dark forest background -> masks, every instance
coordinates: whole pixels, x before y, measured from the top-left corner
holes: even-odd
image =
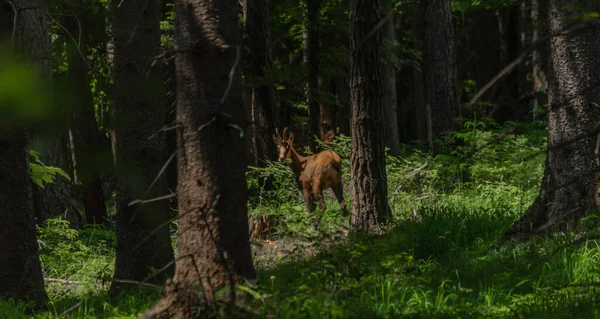
[[[594,1],[538,0],[406,0],[300,0],[116,0],[0,0],[0,298],[0,314],[11,318],[170,317],[370,317],[598,317],[599,235],[600,66],[599,7]],[[315,180],[307,181],[301,171],[332,150],[341,158],[336,170],[341,176],[342,199]],[[324,187],[324,203],[308,214],[307,189],[315,189],[314,202]],[[288,142],[300,156],[289,162],[280,160],[281,146]]]

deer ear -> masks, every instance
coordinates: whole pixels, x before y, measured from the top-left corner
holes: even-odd
[[[278,145],[279,144],[279,140],[275,134],[272,135],[272,136],[274,143]]]
[[[294,136],[295,135],[291,132],[290,131],[288,139],[288,143],[291,145],[293,144]]]

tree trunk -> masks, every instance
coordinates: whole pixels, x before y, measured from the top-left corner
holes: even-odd
[[[76,170],[73,177],[80,182],[77,187],[81,195],[87,223],[107,224],[107,216],[105,202],[100,175],[102,168],[110,164],[110,154],[104,150],[103,145],[96,121],[93,100],[88,73],[89,65],[85,59],[88,53],[88,37],[81,33],[81,20],[90,22],[90,17],[85,13],[90,10],[82,10],[86,7],[82,0],[71,4],[83,12],[80,17],[70,16],[65,17],[65,27],[74,38],[67,37],[67,59],[68,65],[67,76],[69,81],[71,97],[70,101],[72,137],[73,147],[75,151],[75,160]],[[74,39],[79,39],[76,43]]]
[[[309,120],[310,142],[310,147],[313,152],[317,152],[317,143],[314,138],[321,138],[320,133],[320,122],[319,85],[320,61],[320,49],[319,42],[320,32],[319,9],[322,0],[306,0],[307,12],[307,35],[305,53],[308,76],[308,110]]]
[[[329,144],[336,137],[337,131],[335,124],[336,112],[337,112],[335,104],[328,101],[323,101],[323,100],[319,103],[320,113],[320,134],[323,144]],[[320,82],[320,86],[323,90],[327,90],[328,94],[335,95],[335,81],[332,79],[323,83],[323,79],[321,77]]]
[[[176,56],[178,104],[177,109],[178,135],[178,177],[179,229],[177,247],[178,256],[174,280],[176,286],[169,285],[164,299],[146,313],[145,317],[176,316],[190,319],[198,305],[213,306],[218,299],[224,298],[231,304],[236,302],[235,286],[238,282],[256,277],[250,253],[247,208],[247,189],[245,177],[245,141],[241,134],[244,130],[245,122],[238,65],[240,59],[241,33],[238,27],[239,7],[236,0],[175,0],[176,26],[176,48],[180,51]],[[227,287],[224,294],[216,295],[216,288]]]
[[[600,81],[600,77],[597,72],[600,68],[600,43],[595,29],[591,28],[574,32],[564,33],[572,24],[571,15],[585,13],[585,1],[554,0],[549,2],[549,32],[553,35],[550,40],[549,83],[548,146],[545,171],[540,191],[536,199],[522,218],[506,231],[505,236],[529,235],[563,230],[588,213],[599,211],[597,195],[599,180],[598,166],[594,152],[596,138],[589,132],[600,120],[600,110],[596,103],[600,94],[600,88],[595,84]],[[567,4],[584,9],[567,12],[562,10]]]
[[[350,14],[349,12],[351,50],[349,82],[351,99],[352,126],[351,135],[351,210],[350,225],[352,231],[366,230],[371,233],[381,232],[380,225],[392,216],[387,201],[387,185],[385,159],[384,127],[382,101],[381,66],[381,30],[379,29],[369,36],[369,34],[381,20],[379,12],[379,1],[359,0],[350,0]]]
[[[394,48],[396,44],[393,15],[383,24],[383,36],[385,57],[382,66],[383,95],[382,100],[384,111],[385,124],[384,129],[386,145],[390,148],[389,153],[392,155],[400,155],[400,136],[398,124],[398,107],[396,89],[396,68],[393,62],[396,61]]]
[[[39,225],[43,224],[45,220],[60,216],[67,220],[72,228],[77,229],[83,226],[83,221],[80,210],[76,201],[74,200],[71,188],[71,182],[62,176],[56,175],[53,183],[46,184],[43,189],[36,185],[32,185],[34,209],[35,223]],[[63,132],[51,132],[52,138],[47,141],[46,149],[42,151],[40,160],[46,165],[60,168],[67,172],[69,172],[65,163],[64,156],[66,149],[62,146],[67,144],[65,137],[67,130]]]
[[[255,152],[253,164],[258,167],[265,167],[266,161],[275,159],[275,146],[271,138],[274,131],[273,92],[271,87],[265,80],[265,71],[270,69],[272,64],[269,35],[268,24],[269,17],[268,12],[267,0],[247,0],[244,6],[245,32],[247,47],[249,51],[247,72],[249,77],[251,106],[253,127],[252,144]]]
[[[0,231],[0,289],[0,297],[6,300],[10,298],[34,302],[40,308],[47,300],[38,254],[38,250],[33,217],[32,192],[28,163],[27,140],[24,130],[17,130],[12,132],[0,131],[0,204],[0,223],[2,227]]]
[[[336,112],[335,117],[335,121],[337,124],[336,130],[336,134],[342,134],[348,136],[350,135],[350,119],[349,121],[350,113],[348,100],[349,98],[349,89],[347,79],[337,75],[334,79],[335,91],[335,97],[336,105],[335,110]]]
[[[411,67],[414,90],[413,96],[416,132],[416,136],[418,140],[424,143],[426,142],[428,136],[427,129],[427,117],[425,103],[425,94],[423,70],[416,66]],[[423,31],[421,27],[422,23],[422,16],[416,14],[412,26],[413,33],[418,43],[423,41]],[[416,48],[419,49],[423,48]]]
[[[116,236],[117,240],[114,278],[110,289],[115,293],[129,286],[118,280],[132,280],[137,281],[148,280],[148,276],[152,275],[150,281],[160,283],[172,276],[174,256],[170,238],[168,210],[168,200],[163,199],[145,203],[129,204],[134,200],[151,200],[168,194],[165,177],[161,172],[159,178],[155,180],[166,160],[164,134],[152,135],[160,131],[165,122],[165,98],[162,62],[152,59],[160,53],[160,15],[161,9],[159,0],[131,0],[120,3],[113,2],[114,72],[114,127],[116,146],[116,169],[118,181],[116,204]],[[152,274],[152,268],[161,270],[158,274]]]
[[[457,95],[458,91],[456,58],[454,38],[454,26],[452,20],[452,10],[450,0],[422,0],[421,5],[421,16],[423,24],[423,62],[425,98],[425,104],[430,110],[430,116],[431,126],[429,134],[431,152],[437,153],[437,146],[430,142],[441,137],[441,132],[454,130],[453,120],[456,116],[458,108],[458,100]]]
[[[45,290],[38,254],[32,200],[32,185],[29,171],[27,147],[27,137],[24,129],[19,127],[3,127],[0,131],[0,204],[0,267],[0,297],[6,300],[10,298],[32,302],[40,309],[48,300]],[[15,49],[29,60],[41,78],[48,79],[52,73],[51,56],[50,26],[46,18],[46,7],[42,1],[34,0],[2,1],[0,16],[0,36],[5,44],[15,40]],[[18,18],[14,20],[15,12]]]

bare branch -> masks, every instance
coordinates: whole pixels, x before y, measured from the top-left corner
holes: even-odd
[[[71,307],[66,310],[57,317],[62,317],[67,315],[69,313],[74,310],[82,304],[84,300],[82,300],[80,301]]]
[[[228,127],[231,127],[238,130],[240,132],[239,137],[240,138],[242,138],[244,136],[244,132],[241,127],[235,124],[231,123],[227,124]]]
[[[176,151],[174,151],[164,164],[153,181],[152,182],[144,194],[144,196],[146,196],[159,179],[162,174],[163,174],[167,167],[170,163],[175,157],[176,153]]]
[[[16,30],[17,23],[18,11],[12,1],[6,1],[12,8],[14,13],[13,20],[13,28],[11,42],[12,48],[14,51],[15,46],[14,44],[15,40]]]
[[[76,45],[77,50],[82,59],[90,70],[96,74],[97,76],[101,75],[97,74],[96,70],[92,68],[88,61],[82,52],[81,53],[80,45],[66,27],[65,27],[53,18],[51,15],[47,15],[54,23],[63,29]]]
[[[577,24],[566,30],[557,34],[552,35],[552,34],[547,35],[530,44],[530,46],[526,49],[514,60],[505,67],[476,93],[467,104],[467,108],[471,106],[488,90],[499,80],[503,77],[508,74],[518,65],[535,49],[543,43],[552,37],[558,36],[565,35],[578,31],[584,30],[591,27],[598,27],[598,24],[593,23],[589,22],[591,23]]]
[[[159,134],[163,132],[169,131],[174,129],[178,128],[178,124],[176,124],[176,121],[174,121],[169,124],[163,127],[156,132],[151,135],[148,139],[149,140],[153,138]]]
[[[387,13],[385,17],[366,35],[358,45],[355,50],[359,49],[363,45],[364,45],[367,40],[375,34],[378,30],[382,28],[385,23],[391,18],[393,17],[394,11],[395,10],[391,10],[391,11]]]
[[[131,206],[137,204],[144,204],[159,201],[176,197],[177,195],[176,193],[172,193],[170,194],[169,194],[157,197],[151,199],[143,200],[134,200],[129,203],[128,206]]]
[[[46,282],[52,282],[64,284],[75,284],[75,285],[79,284],[83,284],[83,283],[79,281],[67,280],[68,279],[51,278],[45,277],[44,280]]]
[[[142,281],[136,281],[132,280],[122,279],[113,278],[112,280],[113,282],[122,283],[135,284],[150,287],[155,288],[161,290],[163,289],[163,287],[159,285],[149,283]]]
[[[241,59],[241,50],[240,46],[235,46],[236,50],[236,58],[234,63],[229,73],[229,81],[226,89],[222,98],[219,104],[223,104],[228,95],[232,85],[234,77],[235,71]]]

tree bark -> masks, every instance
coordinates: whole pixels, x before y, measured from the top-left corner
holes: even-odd
[[[429,138],[431,151],[435,154],[438,150],[436,145],[432,145],[432,141],[441,137],[441,132],[454,130],[453,120],[456,116],[458,108],[458,100],[457,95],[458,91],[456,58],[454,38],[454,26],[452,20],[452,10],[450,0],[422,0],[421,5],[421,16],[423,24],[423,65],[425,97],[425,104],[430,110],[430,126]]]
[[[320,53],[320,44],[319,46],[320,31],[319,10],[322,0],[306,0],[307,12],[307,34],[305,53],[308,76],[308,109],[310,137],[310,146],[312,151],[316,153],[318,145],[314,138],[321,138],[320,133],[320,121],[321,117],[320,113],[319,94]]]
[[[1,227],[0,232],[0,264],[0,297],[6,300],[10,298],[27,301],[32,301],[40,308],[48,299],[45,291],[38,254],[38,250],[33,217],[32,194],[32,185],[28,168],[27,138],[24,130],[17,130],[10,132],[3,130],[0,134],[0,204],[0,223]]]
[[[48,300],[45,290],[38,254],[32,200],[32,186],[28,163],[27,138],[24,127],[3,127],[0,131],[0,204],[0,293],[0,297],[6,300],[10,298],[32,302],[40,309]],[[42,1],[34,0],[20,0],[9,3],[5,1],[0,2],[0,21],[0,36],[4,43],[15,45],[14,49],[26,57],[42,79],[48,79],[52,73],[50,37],[50,26],[46,18],[46,7]],[[17,19],[13,19],[16,13]]]
[[[163,199],[145,203],[129,204],[134,200],[151,200],[168,194],[165,177],[163,173],[155,180],[166,160],[164,134],[157,134],[165,123],[165,99],[163,73],[161,63],[152,59],[160,53],[160,0],[131,0],[120,3],[113,2],[112,12],[113,16],[114,62],[114,129],[116,145],[116,169],[118,181],[116,204],[116,236],[117,240],[114,278],[111,287],[113,294],[129,286],[118,280],[148,281],[162,283],[173,274],[173,266],[169,266],[174,260],[173,250],[171,244],[168,217],[168,200]],[[161,270],[156,274],[152,273],[152,268]]]
[[[73,197],[71,186],[71,182],[62,176],[56,175],[53,183],[46,184],[43,189],[36,185],[32,186],[34,209],[35,223],[39,225],[43,224],[45,220],[61,216],[69,222],[71,228],[78,229],[84,224],[78,204]],[[64,156],[66,149],[62,146],[67,144],[63,134],[68,133],[66,129],[65,132],[50,132],[51,138],[47,140],[47,144],[41,155],[42,162],[46,165],[60,168],[67,172],[69,171],[65,163]]]
[[[555,232],[563,230],[588,213],[599,211],[597,195],[599,180],[598,166],[594,152],[596,138],[590,131],[600,120],[600,110],[596,103],[600,95],[600,76],[597,71],[600,67],[600,60],[596,58],[600,53],[600,43],[597,37],[597,30],[589,28],[575,32],[564,32],[572,26],[571,16],[584,13],[586,1],[549,0],[549,31],[552,36],[550,40],[549,82],[548,147],[544,175],[538,196],[522,218],[506,231],[505,237]],[[562,9],[568,4],[581,9],[568,12]]]
[[[393,16],[387,20],[383,26],[383,36],[385,57],[382,66],[383,94],[382,101],[385,117],[385,122],[384,129],[386,145],[390,148],[389,153],[392,155],[400,155],[400,136],[398,124],[398,107],[396,89],[396,68],[393,62],[396,60],[395,53],[393,49],[396,44],[394,25],[394,21]]]
[[[425,144],[428,138],[427,123],[427,117],[425,103],[425,99],[424,76],[422,68],[415,66],[411,67],[414,90],[413,97],[414,103],[414,107],[416,134],[417,139]],[[423,42],[423,31],[421,27],[422,23],[422,16],[418,14],[415,14],[415,19],[413,19],[412,30],[417,42]],[[422,46],[421,48],[415,48],[422,50]]]
[[[253,162],[256,167],[264,167],[267,160],[273,160],[275,157],[275,146],[272,141],[271,136],[274,132],[273,91],[271,87],[265,80],[265,71],[270,70],[272,63],[270,48],[270,41],[268,25],[269,18],[267,0],[245,0],[244,11],[245,32],[247,48],[249,52],[247,73],[249,78],[253,129],[252,142],[255,153]]]
[[[175,0],[176,26],[176,49],[180,51],[176,56],[178,102],[177,109],[178,137],[178,177],[179,228],[177,248],[178,255],[173,285],[168,286],[167,295],[146,313],[144,317],[177,316],[190,319],[199,305],[213,306],[218,299],[226,299],[230,305],[236,302],[235,285],[245,279],[255,279],[255,272],[251,258],[249,241],[247,207],[247,189],[245,177],[245,144],[243,135],[245,120],[241,91],[241,78],[237,67],[240,61],[241,35],[238,24],[239,7],[236,0]],[[216,296],[216,288],[227,287],[224,294]]]
[[[351,134],[351,194],[352,198],[350,224],[352,232],[366,230],[371,233],[381,232],[380,225],[392,216],[387,201],[387,185],[385,159],[384,127],[382,101],[381,64],[381,30],[379,29],[368,38],[369,34],[381,20],[379,12],[379,1],[359,0],[350,0],[349,27],[351,46],[351,50],[349,82],[351,98],[352,127]]]

